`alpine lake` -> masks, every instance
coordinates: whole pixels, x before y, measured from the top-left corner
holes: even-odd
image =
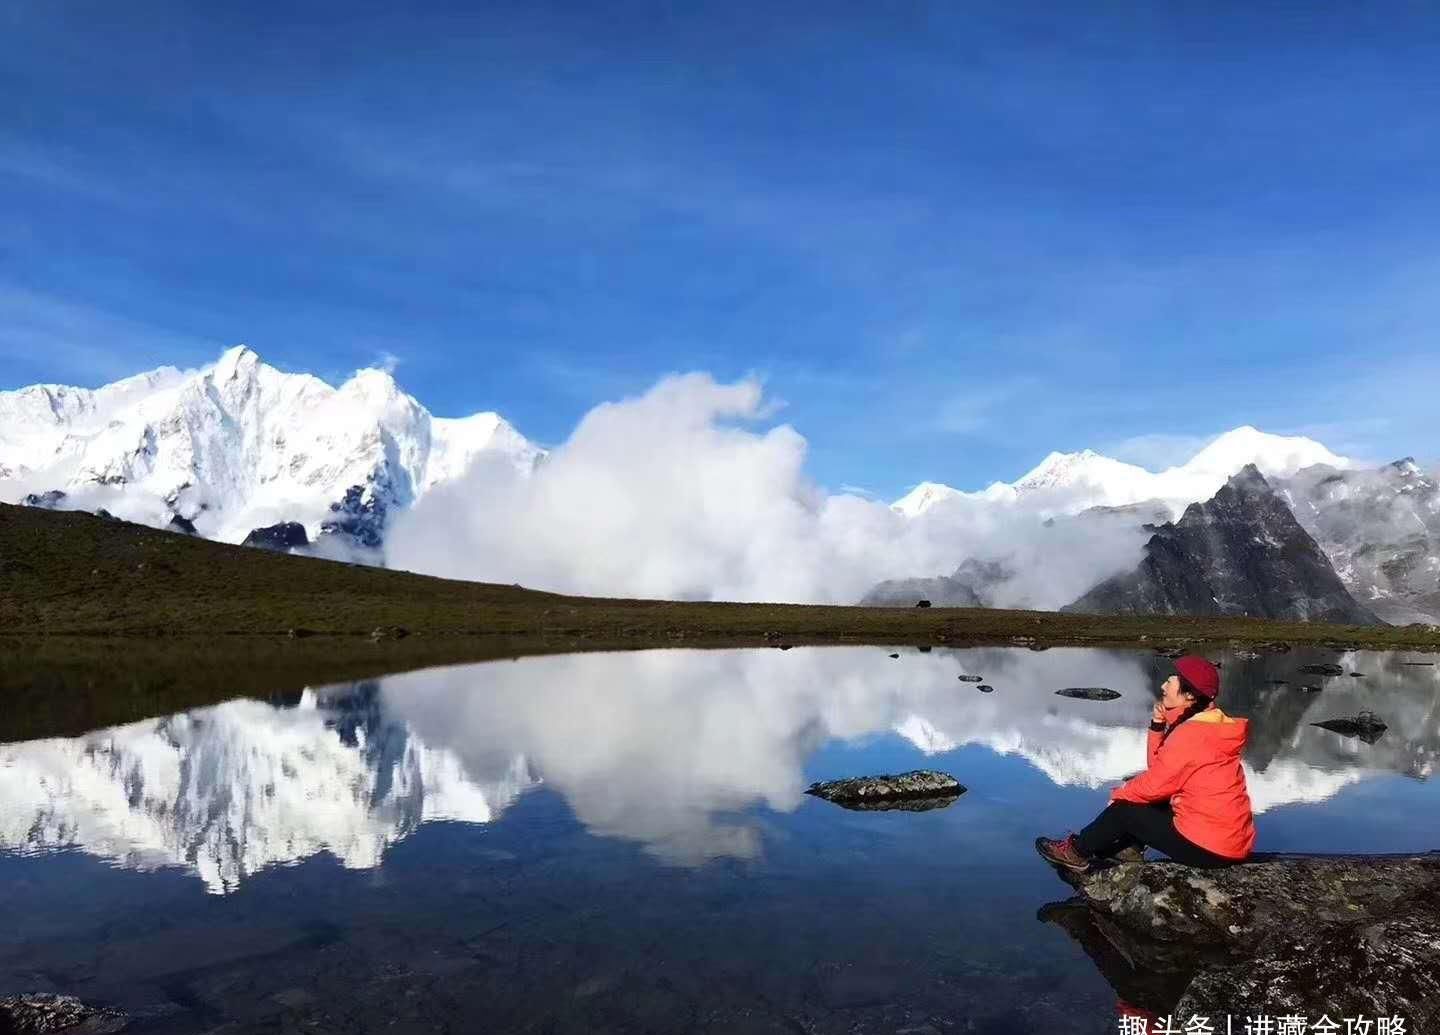
[[[1145,729],[1169,660],[1151,651],[801,647],[793,649],[663,650],[545,656],[436,669],[221,704],[66,738],[0,744],[0,991],[59,992],[126,1011],[129,1032],[497,1032],[936,1033],[1115,1032],[1120,991],[1046,908],[1071,892],[1033,851],[1033,838],[1079,828],[1104,806],[1110,787],[1145,766]],[[1433,655],[1297,650],[1254,657],[1221,653],[1224,709],[1252,720],[1246,772],[1263,852],[1422,852],[1440,847],[1440,672]],[[950,772],[967,790],[924,810],[850,811],[804,793],[813,781],[914,769]],[[1374,742],[1313,725],[1369,711],[1389,726]],[[1105,702],[1056,696],[1063,687],[1108,687],[1122,696]],[[1338,676],[1304,674],[1314,664],[1339,665]]]

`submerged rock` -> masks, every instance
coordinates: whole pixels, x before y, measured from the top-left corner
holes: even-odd
[[[911,804],[929,799],[950,799],[944,805],[948,805],[967,789],[949,774],[928,770],[916,770],[900,774],[850,778],[811,784],[806,793],[852,809],[911,808]],[[931,804],[923,808],[943,807],[942,804]]]
[[[1300,671],[1306,674],[1328,676],[1337,676],[1343,674],[1344,670],[1341,665],[1330,663],[1320,663],[1318,664],[1309,664],[1301,666]]]
[[[1218,870],[1201,870],[1166,861],[1124,864],[1084,875],[1062,874],[1079,892],[1078,898],[1044,907],[1039,918],[1059,925],[1079,942],[1122,998],[1163,1016],[1287,1014],[1406,1017],[1412,1032],[1439,1030],[1440,1020],[1440,853],[1415,856],[1254,856],[1250,862]]]
[[[1348,737],[1354,737],[1370,744],[1376,743],[1389,727],[1371,711],[1362,711],[1353,718],[1344,717],[1317,722],[1310,724]]]
[[[0,1032],[16,1035],[40,1035],[63,1032],[79,1035],[104,1035],[123,1030],[127,1023],[126,1014],[116,1010],[88,1006],[75,997],[45,993],[35,993],[0,997]]]
[[[1070,687],[1054,691],[1056,695],[1072,698],[1096,701],[1108,701],[1120,698],[1122,694],[1109,688],[1099,687]]]

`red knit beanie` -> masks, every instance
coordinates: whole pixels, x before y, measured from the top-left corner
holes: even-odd
[[[1212,700],[1217,697],[1219,690],[1219,671],[1210,661],[1198,656],[1190,655],[1177,658],[1174,663],[1174,668],[1186,684],[1197,693]]]

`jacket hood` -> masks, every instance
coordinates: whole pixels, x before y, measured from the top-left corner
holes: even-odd
[[[1249,720],[1226,715],[1217,708],[1200,714],[1185,722],[1171,736],[1184,732],[1190,737],[1202,737],[1217,750],[1229,755],[1239,756],[1248,738]]]

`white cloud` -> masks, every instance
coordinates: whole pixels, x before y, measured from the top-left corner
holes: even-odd
[[[667,377],[642,396],[596,407],[528,479],[508,465],[482,464],[455,483],[435,489],[396,521],[386,548],[391,565],[423,572],[570,592],[670,598],[854,603],[883,578],[950,573],[965,557],[1012,558],[1021,577],[1007,584],[1000,604],[1057,607],[1078,597],[1100,579],[1139,560],[1143,535],[1125,525],[1059,523],[1046,528],[1041,511],[961,500],[914,521],[857,494],[826,494],[805,474],[806,441],[790,426],[749,427],[769,412],[759,384],[752,380],[723,385],[704,373]]]

